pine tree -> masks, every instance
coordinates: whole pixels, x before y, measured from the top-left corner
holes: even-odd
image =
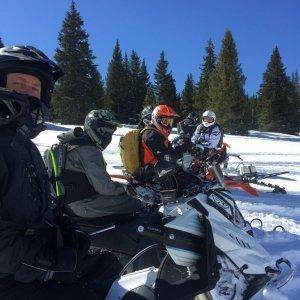
[[[143,106],[144,107],[151,105],[151,106],[155,107],[157,104],[156,100],[153,86],[150,83],[147,89],[146,95],[144,99]]]
[[[132,123],[132,121],[137,120],[137,115],[136,117],[134,113],[135,105],[132,92],[132,83],[131,68],[131,64],[129,59],[127,53],[125,53],[123,61],[123,68],[124,72],[123,77],[124,75],[123,82],[123,108],[121,114],[121,118],[124,122],[128,123]]]
[[[119,42],[117,39],[113,53],[111,61],[109,62],[107,74],[106,87],[106,94],[105,101],[106,105],[114,111],[117,115],[120,120],[124,121],[127,117],[127,109],[126,107],[128,99],[124,99],[124,95],[128,96],[128,75],[129,63],[123,60]]]
[[[246,97],[244,91],[245,76],[244,76],[240,65],[238,61],[238,55],[233,37],[229,29],[227,30],[222,41],[222,46],[215,71],[211,74],[209,82],[209,103],[208,108],[214,110],[217,116],[218,122],[222,124],[225,130],[230,133],[245,133],[247,129],[244,121],[243,120],[243,116],[246,102]]]
[[[4,47],[4,45],[0,36],[0,48]]]
[[[296,69],[296,71],[292,73],[291,78],[292,84],[293,84],[295,88],[297,93],[300,95],[300,83],[298,71]]]
[[[209,82],[211,75],[214,71],[216,67],[216,58],[214,45],[211,39],[209,39],[208,43],[205,49],[206,53],[206,56],[202,58],[204,61],[201,67],[201,74],[199,82],[197,83],[197,87],[195,99],[195,107],[200,111],[205,111],[207,108],[209,101]]]
[[[184,89],[181,96],[181,110],[182,116],[186,116],[187,115],[191,112],[194,111],[194,99],[195,95],[194,90],[195,90],[193,81],[192,74],[188,74],[185,83]]]
[[[297,130],[297,124],[299,124],[299,114],[298,110],[296,89],[289,77],[286,75],[285,68],[282,62],[278,47],[276,46],[272,54],[266,70],[263,76],[263,82],[260,87],[259,95],[260,105],[259,128],[264,131],[269,131],[284,132],[288,133]]]
[[[300,134],[300,82],[299,77],[297,69],[296,72],[292,73],[292,83],[295,89],[296,107],[294,108],[296,121],[295,120],[294,128],[292,128],[292,130],[294,129],[294,132]]]
[[[257,96],[253,95],[251,96],[246,96],[246,99],[242,117],[244,123],[247,128],[253,130],[258,130],[258,125],[259,107],[259,102]]]
[[[142,103],[145,101],[145,98],[147,94],[148,88],[151,86],[150,79],[146,64],[145,59],[143,59],[140,69],[140,95],[143,100]]]
[[[179,104],[177,101],[176,93],[175,80],[173,77],[171,72],[168,72],[168,62],[165,58],[165,55],[163,50],[160,55],[160,59],[157,63],[154,78],[155,83],[154,86],[155,93],[158,104],[165,104],[169,105],[175,109],[178,108]]]
[[[97,66],[94,62],[95,58],[90,47],[88,40],[88,35],[83,27],[83,21],[80,16],[73,1],[72,0],[70,8],[63,22],[62,28],[58,36],[59,46],[56,50],[55,59],[60,67],[64,70],[65,74],[59,81],[53,96],[54,116],[56,120],[63,123],[82,124],[86,115],[90,110],[100,108],[102,103],[103,93],[103,85],[100,74],[97,70]]]
[[[148,85],[149,87],[149,77],[144,59],[142,63],[137,53],[133,50],[131,54],[130,65],[131,87],[130,91],[131,97],[131,113],[133,118],[138,118],[143,107],[143,103],[146,96]]]

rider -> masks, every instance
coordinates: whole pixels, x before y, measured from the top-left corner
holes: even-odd
[[[194,134],[191,140],[196,145],[202,150],[205,157],[210,153],[212,153],[219,149],[222,145],[223,141],[223,130],[220,125],[216,123],[216,116],[214,112],[210,110],[206,110],[202,116],[202,124],[198,125]]]
[[[154,177],[154,166],[161,166],[164,173],[169,168],[171,169],[177,159],[182,156],[183,150],[184,150],[182,146],[177,147],[173,148],[168,138],[171,132],[174,120],[180,116],[169,106],[167,105],[159,105],[153,109],[151,119],[151,123],[144,128],[142,135],[141,142],[142,172],[144,179],[151,181]],[[163,166],[167,168],[165,169],[162,167]]]
[[[41,156],[37,148],[31,140],[39,134],[44,128],[44,119],[48,112],[51,104],[51,94],[55,83],[63,74],[61,69],[43,53],[34,47],[26,46],[14,46],[0,49],[0,165],[0,299],[14,299],[99,299],[104,296],[104,290],[100,291],[100,283],[96,284],[98,291],[93,287],[96,280],[104,284],[108,282],[105,278],[119,270],[118,263],[114,257],[108,254],[101,255],[98,253],[87,257],[89,240],[85,235],[74,230],[68,218],[61,215],[51,199],[48,176]]]
[[[141,206],[140,202],[126,193],[126,186],[118,182],[112,181],[106,170],[106,163],[102,153],[112,140],[112,136],[114,132],[119,124],[114,115],[108,110],[93,110],[86,116],[83,131],[80,126],[58,136],[59,144],[53,146],[51,150],[46,151],[44,157],[48,171],[53,180],[59,180],[63,187],[64,193],[62,201],[67,205],[69,211],[77,216],[87,218],[96,218],[108,215],[117,214],[131,214],[140,210]],[[63,161],[65,165],[60,165],[60,170],[59,174],[54,174],[55,167],[51,158],[51,153],[56,150],[57,155],[63,155],[63,159],[57,156],[57,162]],[[56,189],[56,194],[59,196],[60,191]],[[59,151],[60,148],[65,150]]]
[[[198,114],[196,112],[192,112],[188,114],[188,115],[185,119],[180,122],[179,122],[177,127],[178,129],[178,133],[182,135],[186,138],[188,138],[190,139],[193,135],[200,121],[199,120]]]
[[[153,107],[151,105],[147,105],[142,111],[141,114],[141,118],[138,125],[138,128],[141,130],[146,126],[150,124],[151,120],[152,110],[153,112]]]

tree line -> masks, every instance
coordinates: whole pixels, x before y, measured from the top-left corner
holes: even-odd
[[[213,40],[209,40],[205,48],[200,77],[194,80],[192,74],[187,75],[183,91],[179,93],[176,89],[175,79],[169,69],[169,64],[163,50],[156,65],[153,82],[151,82],[145,59],[141,58],[134,49],[128,54],[122,52],[120,43],[117,39],[108,68],[106,76],[104,80],[98,70],[93,53],[89,44],[89,36],[84,27],[84,23],[74,3],[72,2],[63,22],[58,37],[58,45],[54,57],[59,66],[64,70],[65,74],[58,82],[53,95],[53,111],[54,121],[66,124],[82,124],[87,113],[93,109],[108,108],[115,112],[118,118],[125,123],[137,123],[141,110],[148,105],[169,104],[184,117],[193,110],[201,114],[204,110],[211,109],[216,113],[218,121],[223,126],[226,133],[237,134],[245,134],[250,129],[288,133],[294,133],[299,132],[300,122],[300,88],[298,71],[296,71],[289,76],[286,72],[277,45],[273,50],[270,60],[263,75],[263,79],[257,94],[250,96],[246,94],[244,87],[246,78],[239,62],[237,48],[234,39],[230,30],[226,30],[222,43],[220,53],[216,55]],[[0,47],[3,45],[0,37]]]

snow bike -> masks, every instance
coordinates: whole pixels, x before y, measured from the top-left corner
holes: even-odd
[[[233,157],[237,159],[237,162],[235,167],[228,168],[228,160],[222,169],[226,178],[232,179],[232,182],[250,184],[270,188],[273,190],[270,192],[275,193],[286,194],[285,188],[280,186],[269,183],[264,182],[263,179],[274,178],[278,177],[281,175],[290,173],[287,171],[275,172],[271,173],[263,172],[258,172],[255,166],[251,164],[246,164],[239,154],[230,154],[228,158]]]

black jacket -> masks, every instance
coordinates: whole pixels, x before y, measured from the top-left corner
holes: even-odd
[[[173,148],[170,143],[168,139],[163,134],[159,132],[153,124],[146,126],[143,132],[142,137],[142,141],[151,151],[155,157],[158,161],[167,159],[166,158],[167,155],[170,159],[174,161],[178,159],[182,156],[183,152],[185,149],[184,148],[179,146],[180,147]]]
[[[47,280],[51,278],[55,271],[73,271],[76,265],[76,250],[61,243],[62,233],[59,226],[55,224],[53,211],[49,204],[49,196],[50,197],[48,176],[43,161],[39,152],[35,145],[29,140],[27,140],[21,135],[2,127],[0,131],[0,201],[1,205],[0,212],[0,278],[8,277],[21,282],[30,282],[36,279],[43,280]]]
[[[178,133],[185,136],[185,137],[190,138],[192,137],[199,123],[200,122],[191,119],[187,117],[187,118],[178,123],[177,130],[178,128]]]

